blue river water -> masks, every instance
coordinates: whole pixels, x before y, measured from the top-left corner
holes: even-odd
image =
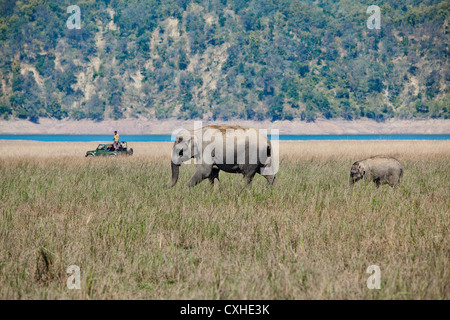
[[[341,140],[450,140],[450,134],[434,134],[430,135],[416,134],[406,134],[402,135],[398,134],[384,135],[377,135],[361,134],[359,135],[280,135],[278,140],[285,141],[302,141],[325,140],[333,140],[337,141]],[[0,135],[0,140],[25,140],[49,142],[89,142],[93,141],[104,142],[112,142],[114,136],[110,135]],[[139,142],[172,142],[171,135],[120,135],[120,141]]]

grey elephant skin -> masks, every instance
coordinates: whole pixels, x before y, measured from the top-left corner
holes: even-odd
[[[174,145],[172,149],[172,157],[171,161],[172,177],[169,187],[173,187],[177,182],[179,175],[179,168],[182,162],[195,158],[197,161],[201,155],[203,162],[196,164],[196,171],[189,181],[188,186],[193,187],[205,179],[209,179],[210,184],[214,185],[215,180],[219,181],[219,172],[222,171],[229,173],[242,173],[248,186],[251,183],[256,173],[258,173],[265,177],[270,185],[274,185],[276,172],[267,169],[271,167],[272,145],[267,136],[263,133],[259,136],[259,129],[228,125],[216,125],[204,127],[195,131],[184,131],[184,133],[176,136]],[[211,139],[205,138],[210,132],[217,133],[223,137],[221,146],[214,149],[209,145],[218,138]],[[227,157],[227,139],[225,139],[226,134],[231,132],[239,138],[235,138],[233,143],[228,142],[228,147],[231,151]],[[251,157],[249,153],[253,152],[257,149],[257,158]],[[256,140],[249,137],[248,132],[253,133],[257,138]],[[201,140],[197,139],[201,134],[203,138]],[[204,161],[209,158],[212,161]]]
[[[351,187],[356,182],[364,178],[375,183],[377,187],[383,184],[388,184],[392,187],[398,186],[403,175],[403,169],[399,161],[395,158],[384,156],[374,156],[374,157],[354,162],[351,168],[350,178],[349,182]]]

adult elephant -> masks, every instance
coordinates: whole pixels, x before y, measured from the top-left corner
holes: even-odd
[[[278,150],[273,150],[271,141],[268,139],[266,130],[230,125],[213,125],[191,131],[183,130],[176,135],[174,145],[172,149],[172,157],[171,161],[172,177],[170,187],[174,186],[178,181],[180,163],[195,158],[194,162],[197,166],[196,171],[188,183],[189,187],[193,187],[205,179],[209,179],[211,185],[214,185],[214,181],[219,179],[219,173],[221,170],[229,173],[241,173],[249,185],[257,172],[267,179],[269,185],[273,185],[275,181],[275,175],[278,168]]]

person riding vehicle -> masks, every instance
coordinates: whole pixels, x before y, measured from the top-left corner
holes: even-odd
[[[116,130],[115,132],[114,130],[114,149],[117,151],[119,148],[119,135]]]

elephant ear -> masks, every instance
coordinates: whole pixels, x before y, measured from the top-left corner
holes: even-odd
[[[200,155],[200,153],[196,139],[192,139],[191,141],[193,144],[193,149],[192,147],[193,153],[191,156],[191,158],[195,158],[198,159]]]
[[[364,165],[360,164],[359,163],[359,168],[358,168],[361,175],[364,176],[366,172],[365,169]]]

